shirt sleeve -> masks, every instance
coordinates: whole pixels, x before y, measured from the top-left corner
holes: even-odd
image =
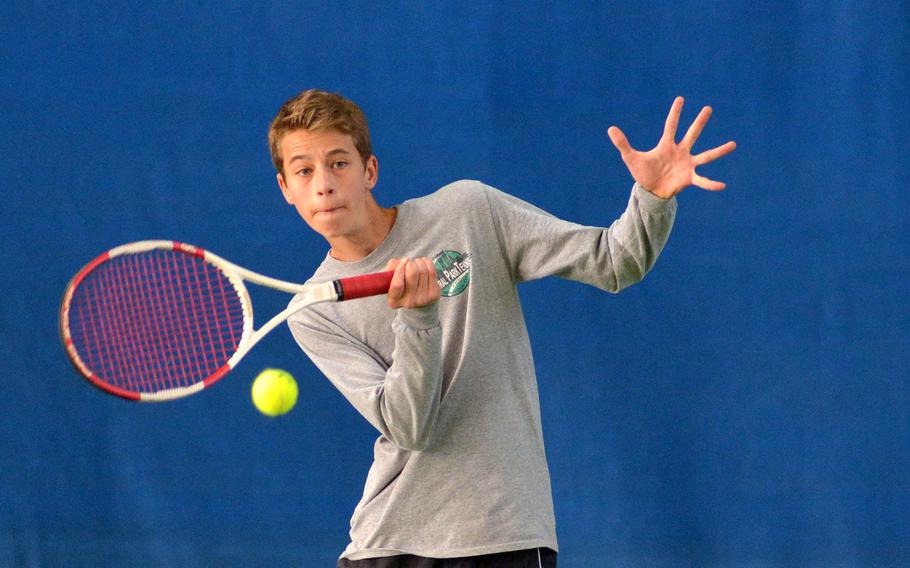
[[[553,275],[586,283],[614,293],[642,279],[653,266],[667,241],[675,218],[676,199],[665,200],[655,196],[636,183],[633,187],[626,211],[607,228],[585,226],[562,220],[530,204],[486,185],[486,193],[500,245],[516,282],[528,281]]]
[[[442,387],[441,331],[437,303],[423,308],[398,310],[390,328],[396,340],[391,365],[387,365],[377,353],[325,317],[311,310],[302,317],[289,320],[291,332],[300,347],[343,395],[380,433],[401,448],[414,451],[424,450],[431,440],[438,416]]]

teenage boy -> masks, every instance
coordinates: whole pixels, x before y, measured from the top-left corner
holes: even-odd
[[[354,407],[380,432],[363,494],[351,520],[350,543],[338,561],[338,567],[405,567],[556,566],[557,544],[549,475],[544,449],[536,376],[516,284],[554,274],[616,292],[640,280],[652,267],[669,236],[676,210],[675,195],[690,185],[720,191],[725,185],[699,176],[694,169],[735,150],[733,141],[693,156],[690,151],[712,111],[705,106],[680,142],[674,141],[683,100],[675,99],[658,146],[647,153],[634,150],[616,126],[607,131],[635,180],[626,211],[608,228],[582,226],[561,220],[529,204],[476,181],[457,181],[429,195],[386,208],[379,205],[372,193],[378,181],[378,160],[372,153],[366,119],[357,105],[338,95],[310,89],[285,103],[271,124],[268,140],[281,191],[311,228],[324,237],[331,248],[311,281],[323,281],[386,269],[395,270],[388,296],[314,307],[291,316],[289,326],[301,348]]]

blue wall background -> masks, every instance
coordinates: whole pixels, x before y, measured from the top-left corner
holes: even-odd
[[[375,434],[298,350],[285,328],[269,337],[225,380],[201,395],[167,405],[136,405],[101,394],[73,373],[57,341],[57,307],[68,278],[85,262],[116,243],[167,237],[199,244],[252,269],[290,280],[305,280],[327,248],[282,200],[264,143],[267,124],[283,101],[309,86],[339,91],[361,104],[369,117],[380,166],[379,200],[389,206],[458,178],[479,178],[567,219],[605,225],[623,210],[632,181],[605,133],[612,123],[623,128],[636,148],[655,144],[674,95],[685,95],[684,128],[705,103],[716,110],[696,149],[736,139],[740,149],[701,172],[729,184],[724,193],[685,191],[672,237],[656,268],[642,283],[615,297],[558,279],[521,287],[538,367],[563,566],[896,566],[910,564],[910,382],[908,376],[910,241],[907,206],[910,4],[889,2],[656,2],[641,6],[607,3],[376,3],[238,2],[152,7],[85,2],[14,2],[0,7],[0,175],[3,255],[0,303],[0,566],[330,566],[347,542],[347,520],[360,495]],[[290,415],[272,421],[256,413],[249,401],[250,381],[266,365],[288,368],[300,381],[300,403]],[[285,303],[282,295],[263,290],[254,300],[261,320]]]

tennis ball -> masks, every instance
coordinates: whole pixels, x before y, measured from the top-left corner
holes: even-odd
[[[292,375],[285,370],[269,368],[260,372],[253,382],[251,392],[253,403],[260,412],[268,416],[273,417],[284,414],[291,410],[296,403],[298,395],[298,387]]]

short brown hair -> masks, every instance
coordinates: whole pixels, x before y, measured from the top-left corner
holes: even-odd
[[[308,89],[284,103],[270,125],[268,135],[271,156],[276,170],[283,173],[283,159],[280,152],[281,141],[287,133],[300,129],[311,131],[330,129],[337,130],[352,137],[355,146],[365,166],[372,153],[369,131],[365,115],[356,104],[340,95],[316,89]]]

